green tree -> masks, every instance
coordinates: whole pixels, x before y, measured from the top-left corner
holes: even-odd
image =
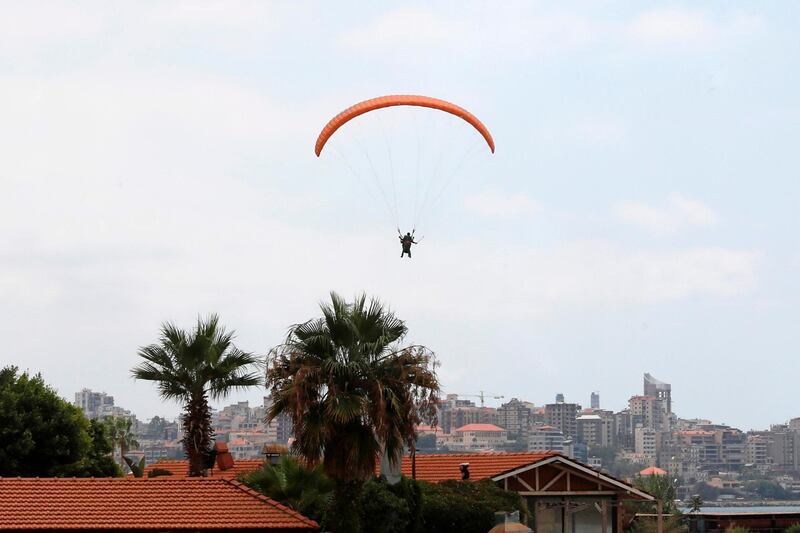
[[[284,412],[293,419],[295,438],[294,449],[310,464],[322,463],[325,472],[335,483],[331,527],[337,532],[359,532],[357,504],[363,484],[373,476],[376,458],[385,452],[392,461],[399,460],[405,444],[414,450],[415,426],[423,419],[431,418],[434,422],[439,387],[433,354],[422,346],[399,346],[408,331],[405,324],[377,300],[360,296],[351,304],[332,292],[330,304],[321,304],[322,317],[292,327],[285,343],[273,349],[270,355],[266,379],[274,402],[268,414],[269,421]]]
[[[307,467],[291,456],[283,455],[276,464],[265,463],[261,468],[240,477],[241,481],[255,490],[315,520],[320,523],[324,523],[326,511],[330,503],[333,484],[323,471],[321,465]]]
[[[56,392],[46,384],[40,375],[30,376],[27,372],[19,374],[16,366],[9,366],[0,370],[0,476],[48,477],[58,475],[73,475],[78,463],[85,458],[91,447],[88,421],[79,409],[60,398]]]
[[[135,435],[132,430],[132,422],[131,418],[110,416],[102,419],[112,444],[112,454],[116,454],[117,449],[119,449],[120,455],[120,464],[124,461],[125,455],[129,450],[139,448],[139,443]]]
[[[158,439],[164,438],[165,428],[166,430],[167,421],[163,418],[157,415],[152,418],[148,424],[148,429],[147,434],[154,437]]]
[[[746,483],[745,488],[746,491],[756,494],[763,499],[777,499],[779,500],[790,499],[790,493],[779,484],[777,482],[764,480],[759,480]]]
[[[663,512],[670,514],[679,512],[675,504],[676,494],[676,489],[674,481],[665,475],[651,475],[649,476],[638,476],[635,480],[635,485],[639,488],[647,492],[655,497],[657,502],[661,502],[663,506]],[[652,512],[656,512],[654,507]]]
[[[193,332],[185,332],[169,322],[162,325],[160,342],[140,348],[138,354],[145,360],[132,370],[133,378],[157,382],[161,396],[166,399],[184,402],[182,421],[184,431],[183,444],[189,463],[189,476],[201,476],[210,455],[213,435],[208,399],[219,399],[236,389],[258,385],[261,381],[259,375],[251,369],[259,362],[253,354],[241,351],[233,345],[234,332],[226,332],[215,314],[205,319],[199,319]]]
[[[675,514],[664,517],[662,524],[664,533],[688,533],[689,528],[681,514]],[[659,533],[657,518],[651,517],[637,517],[630,530],[633,533]]]
[[[702,498],[698,495],[693,495],[689,501],[689,508],[691,513],[699,513],[704,503]]]
[[[106,426],[98,420],[93,419],[89,421],[90,447],[87,454],[83,460],[73,467],[68,467],[73,470],[70,475],[78,477],[117,477],[122,476],[123,472],[112,456],[113,448],[110,437],[106,434]]]
[[[704,501],[714,501],[718,498],[721,493],[720,489],[712,486],[704,482],[698,482],[694,487],[694,489],[697,493]]]

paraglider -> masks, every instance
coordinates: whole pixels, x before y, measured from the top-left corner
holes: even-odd
[[[341,153],[348,169],[359,178],[366,176],[375,181],[376,188],[382,197],[389,215],[394,218],[395,225],[400,226],[400,202],[397,195],[404,192],[402,185],[398,188],[395,176],[396,164],[412,159],[416,154],[416,167],[405,174],[416,173],[417,179],[413,186],[414,195],[413,230],[404,235],[398,230],[402,248],[401,257],[411,257],[411,246],[418,243],[414,236],[421,211],[432,206],[437,202],[455,174],[459,173],[471,147],[464,153],[457,166],[434,187],[435,179],[446,173],[442,168],[442,157],[447,150],[442,149],[436,150],[436,142],[431,147],[420,141],[420,133],[414,114],[415,128],[410,129],[416,133],[417,149],[415,154],[406,154],[398,160],[393,158],[392,151],[400,147],[389,141],[382,123],[377,135],[367,135],[367,140],[379,144],[380,140],[384,141],[371,153],[364,147],[362,142],[357,145],[368,163],[361,174],[355,170],[353,164]],[[449,114],[462,120],[472,127],[471,131],[477,132],[480,136],[469,134],[473,141],[481,139],[493,154],[495,150],[494,140],[488,128],[474,115],[465,109],[448,101],[421,95],[389,95],[369,99],[352,105],[329,120],[318,135],[314,149],[316,156],[320,157],[328,142],[341,128],[360,116],[387,108],[400,107],[424,108]],[[420,170],[421,150],[429,150],[433,159],[430,172]],[[458,137],[463,128],[457,127],[459,121],[451,121],[451,132],[433,139],[437,141]],[[386,172],[378,172],[381,153],[387,158]],[[390,176],[390,185],[381,183],[381,176]],[[429,183],[420,185],[420,176],[424,179],[430,177]],[[417,197],[419,193],[425,194],[420,203]],[[408,128],[400,131],[410,137]]]
[[[404,237],[398,228],[399,239],[402,247],[401,257],[402,259],[406,253],[410,259],[411,257],[411,244],[418,244],[418,242],[414,240],[414,234],[415,230],[411,232],[407,232]]]
[[[470,112],[452,103],[431,97],[415,95],[389,95],[366,100],[349,107],[331,119],[322,130],[317,139],[315,146],[315,154],[319,157],[329,138],[342,126],[351,120],[366,113],[380,109],[396,106],[408,106],[425,107],[446,112],[461,118],[474,127],[484,138],[493,154],[495,150],[494,141],[489,131],[483,123]]]

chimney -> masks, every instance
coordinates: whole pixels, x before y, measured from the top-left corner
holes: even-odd
[[[459,467],[461,474],[461,479],[464,480],[469,480],[470,476],[469,467],[470,463],[466,462],[467,463],[461,463]]]
[[[214,446],[214,450],[216,453],[216,464],[218,469],[222,471],[233,468],[234,464],[234,460],[228,449],[227,444],[223,442],[216,442]]]

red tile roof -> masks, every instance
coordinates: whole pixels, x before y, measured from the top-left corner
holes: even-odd
[[[232,469],[222,470],[217,467],[209,471],[209,477],[219,479],[235,479],[239,474],[253,471],[259,469],[264,463],[264,459],[256,459],[252,460],[236,460]],[[163,469],[170,471],[174,475],[168,477],[176,477],[183,478],[188,477],[188,462],[185,460],[168,460],[166,461],[161,461],[147,465],[145,469],[145,476],[148,476],[151,471],[156,468]]]
[[[243,529],[311,531],[319,529],[315,522],[235,481],[209,478],[156,479],[104,478],[0,478],[0,530],[33,530],[52,529],[108,530],[131,529],[192,530],[197,531]]]
[[[473,424],[468,424],[455,429],[455,432],[474,431],[504,431],[506,430],[493,424],[489,424],[471,423]]]
[[[470,480],[475,481],[490,478],[515,469],[532,464],[553,456],[558,456],[558,452],[521,452],[517,453],[503,452],[496,452],[492,453],[456,454],[416,454],[416,479],[425,481],[436,482],[453,479],[461,480],[460,464],[469,463]],[[401,471],[403,475],[411,477],[411,459],[406,455],[401,462]]]
[[[653,475],[660,476],[668,474],[666,471],[660,468],[653,466],[640,470],[639,475],[644,476],[649,476]]]

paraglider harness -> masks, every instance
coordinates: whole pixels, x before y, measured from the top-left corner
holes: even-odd
[[[411,257],[411,244],[418,244],[422,240],[421,238],[419,242],[414,240],[415,229],[414,228],[410,234],[403,235],[401,231],[397,227],[397,229],[402,246],[401,259],[406,253],[410,259]]]

